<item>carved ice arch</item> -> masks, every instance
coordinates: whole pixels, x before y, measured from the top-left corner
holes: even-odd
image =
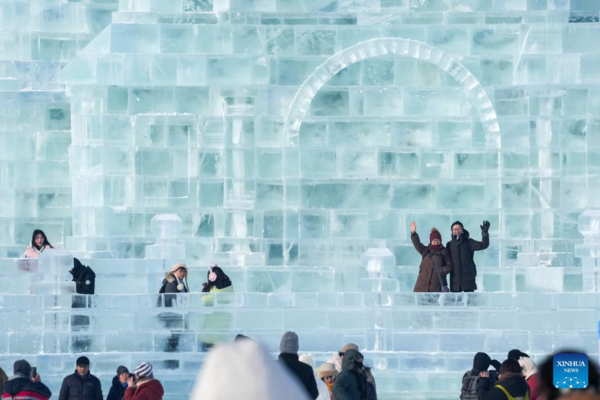
[[[498,148],[500,144],[500,129],[496,113],[493,104],[481,84],[465,66],[455,57],[440,49],[423,42],[398,38],[377,38],[358,43],[333,55],[323,62],[302,84],[296,93],[290,105],[285,119],[284,132],[285,147],[296,146],[301,125],[313,99],[322,87],[339,72],[355,63],[372,58],[388,55],[397,55],[416,59],[436,66],[450,75],[462,88],[468,99],[478,112],[486,137],[486,147]]]

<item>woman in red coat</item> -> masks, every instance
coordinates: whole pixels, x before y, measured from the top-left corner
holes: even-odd
[[[419,270],[419,274],[413,292],[449,292],[446,275],[452,271],[452,264],[450,255],[447,249],[441,243],[441,234],[436,228],[432,228],[430,236],[430,244],[426,246],[420,242],[420,238],[416,231],[416,223],[412,222],[410,226],[411,232],[411,240],[415,248],[422,258]]]
[[[136,368],[134,372],[136,378],[132,377],[128,380],[128,386],[125,392],[124,400],[162,400],[164,394],[164,390],[160,382],[153,377],[152,365],[148,363],[142,362]]]
[[[524,376],[530,389],[530,400],[538,400],[540,397],[540,382],[536,364],[535,365],[534,361],[527,357],[520,357],[518,361],[523,371]]]

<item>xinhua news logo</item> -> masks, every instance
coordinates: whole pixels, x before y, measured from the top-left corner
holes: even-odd
[[[588,365],[588,355],[581,353],[559,353],[554,356],[553,361],[553,372],[554,386],[559,389],[586,389],[589,383],[588,378],[589,374]]]

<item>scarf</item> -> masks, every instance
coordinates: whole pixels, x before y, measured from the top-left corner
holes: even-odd
[[[335,381],[331,383],[329,383],[325,382],[326,385],[329,393],[333,392],[332,391],[332,387],[334,386],[335,382]]]

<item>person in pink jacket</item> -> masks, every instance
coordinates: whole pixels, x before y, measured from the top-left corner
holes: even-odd
[[[50,243],[49,243],[45,234],[42,230],[36,229],[33,233],[31,242],[23,254],[23,258],[30,258],[37,259],[41,254],[45,250],[49,248],[53,248]]]

